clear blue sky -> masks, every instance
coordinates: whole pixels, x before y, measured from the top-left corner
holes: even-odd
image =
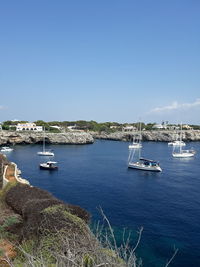
[[[48,121],[57,120],[95,120],[99,122],[107,121],[130,122],[141,120],[147,122],[160,122],[164,120],[171,122],[178,122],[200,124],[200,0],[194,0],[69,0],[1,0],[0,6],[0,121],[15,119],[32,121],[40,119]]]

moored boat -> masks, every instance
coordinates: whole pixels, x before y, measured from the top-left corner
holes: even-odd
[[[168,146],[186,146],[185,142],[177,140],[176,141],[170,142],[169,141]]]
[[[141,131],[141,122],[139,125],[139,133],[135,134],[134,133],[133,140],[132,144],[129,145],[129,149],[138,149],[142,148],[142,144],[141,142],[142,138]]]
[[[37,155],[42,156],[54,156],[54,152],[53,152],[50,150],[46,150],[45,147],[45,128],[44,126],[43,140],[43,150],[39,152],[37,152]]]
[[[162,170],[160,166],[159,167],[159,162],[158,162],[154,160],[146,159],[142,157],[141,156],[141,152],[142,145],[141,143],[141,138],[139,138],[137,144],[141,146],[137,147],[135,147],[132,149],[130,149],[129,153],[128,164],[128,168],[130,168],[140,170],[157,172],[161,172]],[[141,131],[141,127],[140,125],[140,129]]]
[[[160,166],[159,167],[159,162],[152,160],[141,158],[136,162],[129,162],[128,166],[129,168],[133,168],[135,169],[148,171],[161,172],[162,170]]]
[[[142,147],[142,144],[141,143],[133,142],[133,143],[129,145],[129,149],[140,148]]]
[[[57,170],[58,169],[57,162],[53,161],[48,161],[44,163],[42,163],[39,165],[40,169],[51,170]]]
[[[196,153],[196,151],[191,149],[183,150],[182,147],[182,125],[181,123],[181,127],[180,136],[179,145],[174,147],[172,154],[173,157],[178,158],[188,158],[193,157]],[[176,149],[177,147],[178,149],[178,150]]]
[[[49,150],[45,150],[45,151],[38,152],[36,153],[40,156],[54,156],[54,153],[53,152]]]
[[[178,152],[173,152],[172,155],[173,157],[180,158],[184,158],[193,157],[196,153],[196,151],[192,150],[182,150],[182,149]]]
[[[12,148],[5,146],[1,148],[1,152],[8,152],[13,151],[13,148]]]

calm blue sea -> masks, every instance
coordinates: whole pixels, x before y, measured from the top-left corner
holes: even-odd
[[[175,247],[179,249],[178,253],[170,266],[193,267],[200,267],[200,142],[191,142],[186,145],[194,148],[197,152],[196,157],[189,159],[175,159],[171,157],[172,148],[161,142],[144,142],[142,156],[152,159],[159,160],[163,173],[153,173],[135,170],[127,168],[128,148],[128,142],[110,141],[97,141],[91,145],[57,145],[51,146],[55,153],[54,160],[58,161],[59,167],[58,171],[51,172],[39,169],[39,163],[45,160],[36,153],[42,149],[41,145],[16,145],[13,152],[8,153],[8,159],[15,162],[22,171],[22,176],[29,180],[31,184],[51,192],[58,198],[70,203],[78,205],[88,210],[92,215],[93,222],[102,218],[97,207],[101,207],[113,226],[118,237],[124,228],[132,232],[132,246],[136,242],[136,232],[142,225],[144,229],[140,245],[137,251],[137,255],[142,258],[144,267],[162,267],[172,255]]]

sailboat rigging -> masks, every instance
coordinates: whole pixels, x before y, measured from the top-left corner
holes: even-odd
[[[130,149],[129,153],[128,162],[128,168],[131,168],[139,170],[152,171],[157,172],[161,172],[162,170],[159,164],[159,162],[141,157],[141,146],[139,149],[137,148]]]
[[[44,126],[43,137],[43,150],[39,152],[37,152],[38,155],[43,156],[54,156],[54,153],[52,151],[48,150],[45,149],[45,128]]]
[[[183,150],[182,147],[181,142],[182,144],[182,125],[181,123],[180,138],[179,142],[180,142],[178,147],[178,151],[176,151],[176,147],[173,149],[172,156],[178,158],[184,158],[193,157],[195,155],[196,151],[192,150]]]
[[[129,145],[129,149],[133,149],[137,148],[138,149],[142,147],[141,140],[142,139],[141,136],[141,124],[140,122],[139,131],[139,135],[138,133],[133,136],[133,140],[132,144]]]
[[[168,142],[168,146],[186,146],[185,142],[183,140],[179,141],[181,140],[178,140],[178,133],[176,132],[175,136],[175,140],[171,142]]]

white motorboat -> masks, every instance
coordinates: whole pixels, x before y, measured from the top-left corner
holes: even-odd
[[[42,163],[38,166],[40,166],[40,169],[51,170],[57,170],[58,169],[57,162],[53,161],[48,161],[44,163]]]
[[[13,148],[11,148],[6,146],[1,148],[1,152],[9,152],[13,151]]]
[[[160,166],[159,167],[159,162],[153,160],[143,159],[145,158],[141,158],[136,162],[129,162],[128,167],[131,168],[135,169],[148,171],[161,172],[162,170]]]
[[[50,150],[46,150],[45,147],[45,129],[44,127],[43,140],[43,150],[39,152],[36,153],[40,156],[54,156],[54,152],[53,152]]]

